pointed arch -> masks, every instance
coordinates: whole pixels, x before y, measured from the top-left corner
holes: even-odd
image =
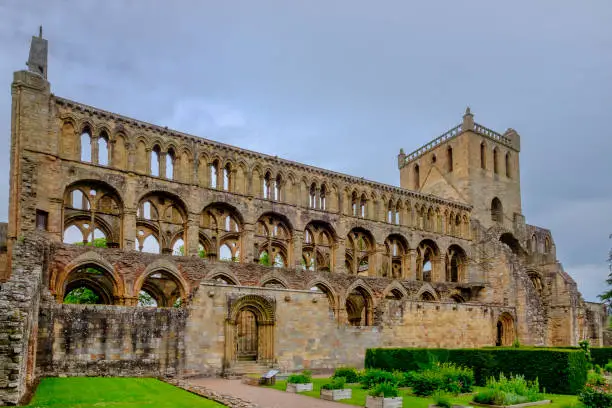
[[[383,290],[382,294],[382,298],[387,299],[391,299],[400,300],[408,298],[408,293],[401,283],[395,280],[394,280]]]

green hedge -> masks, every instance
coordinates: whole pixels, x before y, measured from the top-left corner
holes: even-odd
[[[606,365],[612,358],[612,347],[592,347],[590,350],[593,364],[600,365],[602,367]]]
[[[581,350],[533,348],[438,349],[400,348],[392,349],[379,349],[367,349],[365,361],[365,368],[376,368],[388,370],[417,371],[427,367],[432,359],[442,362],[453,362],[459,365],[472,368],[474,372],[476,384],[482,386],[486,385],[486,379],[493,376],[497,377],[501,371],[506,375],[515,374],[521,374],[531,380],[538,378],[541,386],[547,393],[568,394],[577,394],[582,388],[586,382],[587,374],[587,364],[584,354]]]

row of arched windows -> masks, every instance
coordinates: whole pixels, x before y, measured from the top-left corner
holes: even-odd
[[[494,147],[492,151],[493,165],[493,170],[494,174],[505,174],[505,177],[512,178],[512,172],[511,157],[510,152],[503,153],[499,151],[498,147]],[[487,161],[487,147],[483,141],[480,146],[480,164],[481,168],[486,170],[490,166]],[[502,171],[502,160],[504,167]]]
[[[392,234],[384,242],[384,251],[379,253],[373,235],[365,228],[357,227],[350,231],[345,240],[345,254],[337,253],[338,238],[332,226],[324,221],[312,221],[304,228],[301,253],[294,254],[295,234],[290,222],[284,215],[269,212],[262,214],[257,221],[253,241],[247,243],[243,228],[244,222],[240,213],[231,204],[215,203],[206,207],[201,213],[198,228],[197,253],[199,257],[240,262],[258,262],[267,266],[290,267],[296,264],[307,270],[332,271],[341,262],[338,256],[344,256],[344,266],[350,274],[370,276],[379,275],[403,279],[409,275],[411,269],[408,242],[401,234]],[[65,194],[64,215],[64,242],[84,245],[119,246],[123,238],[123,207],[117,194],[104,183],[83,182],[71,186]],[[146,194],[137,205],[134,249],[138,251],[179,255],[187,255],[187,216],[185,207],[179,198],[168,193],[158,193]],[[434,279],[428,272],[442,267],[443,263],[435,241],[427,240],[417,247],[415,254],[417,258],[416,269],[412,274],[416,279],[428,281]],[[452,256],[458,256],[455,264],[458,271],[446,275],[447,280],[457,281],[466,263],[465,252],[453,247],[453,255],[443,262],[451,266]],[[245,245],[252,246],[254,259],[247,259]],[[441,269],[436,275],[441,281],[445,279]],[[377,266],[373,264],[373,258],[381,256]]]

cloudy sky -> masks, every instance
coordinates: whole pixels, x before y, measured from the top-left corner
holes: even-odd
[[[521,163],[523,210],[529,223],[553,229],[559,259],[578,283],[587,300],[593,300],[604,288],[612,227],[612,23],[612,1],[520,0],[505,2],[485,0],[407,1],[324,0],[190,1],[0,0],[0,81],[3,85],[0,101],[0,163],[8,163],[10,130],[10,85],[13,71],[25,68],[30,38],[42,23],[50,45],[49,78],[55,94],[160,125],[282,157],[391,184],[399,184],[396,156],[401,146],[409,152],[459,123],[467,104],[471,107],[477,122],[501,132],[511,126],[522,135]],[[8,164],[0,177],[0,220],[7,220]]]

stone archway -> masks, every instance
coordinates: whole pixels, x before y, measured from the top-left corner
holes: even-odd
[[[256,361],[260,363],[270,363],[274,361],[274,328],[276,320],[274,299],[258,295],[245,295],[229,299],[228,315],[225,327],[225,352],[224,367],[229,367],[237,361]]]
[[[511,346],[515,339],[515,329],[514,320],[512,316],[508,313],[502,313],[497,321],[496,328],[496,346]]]

